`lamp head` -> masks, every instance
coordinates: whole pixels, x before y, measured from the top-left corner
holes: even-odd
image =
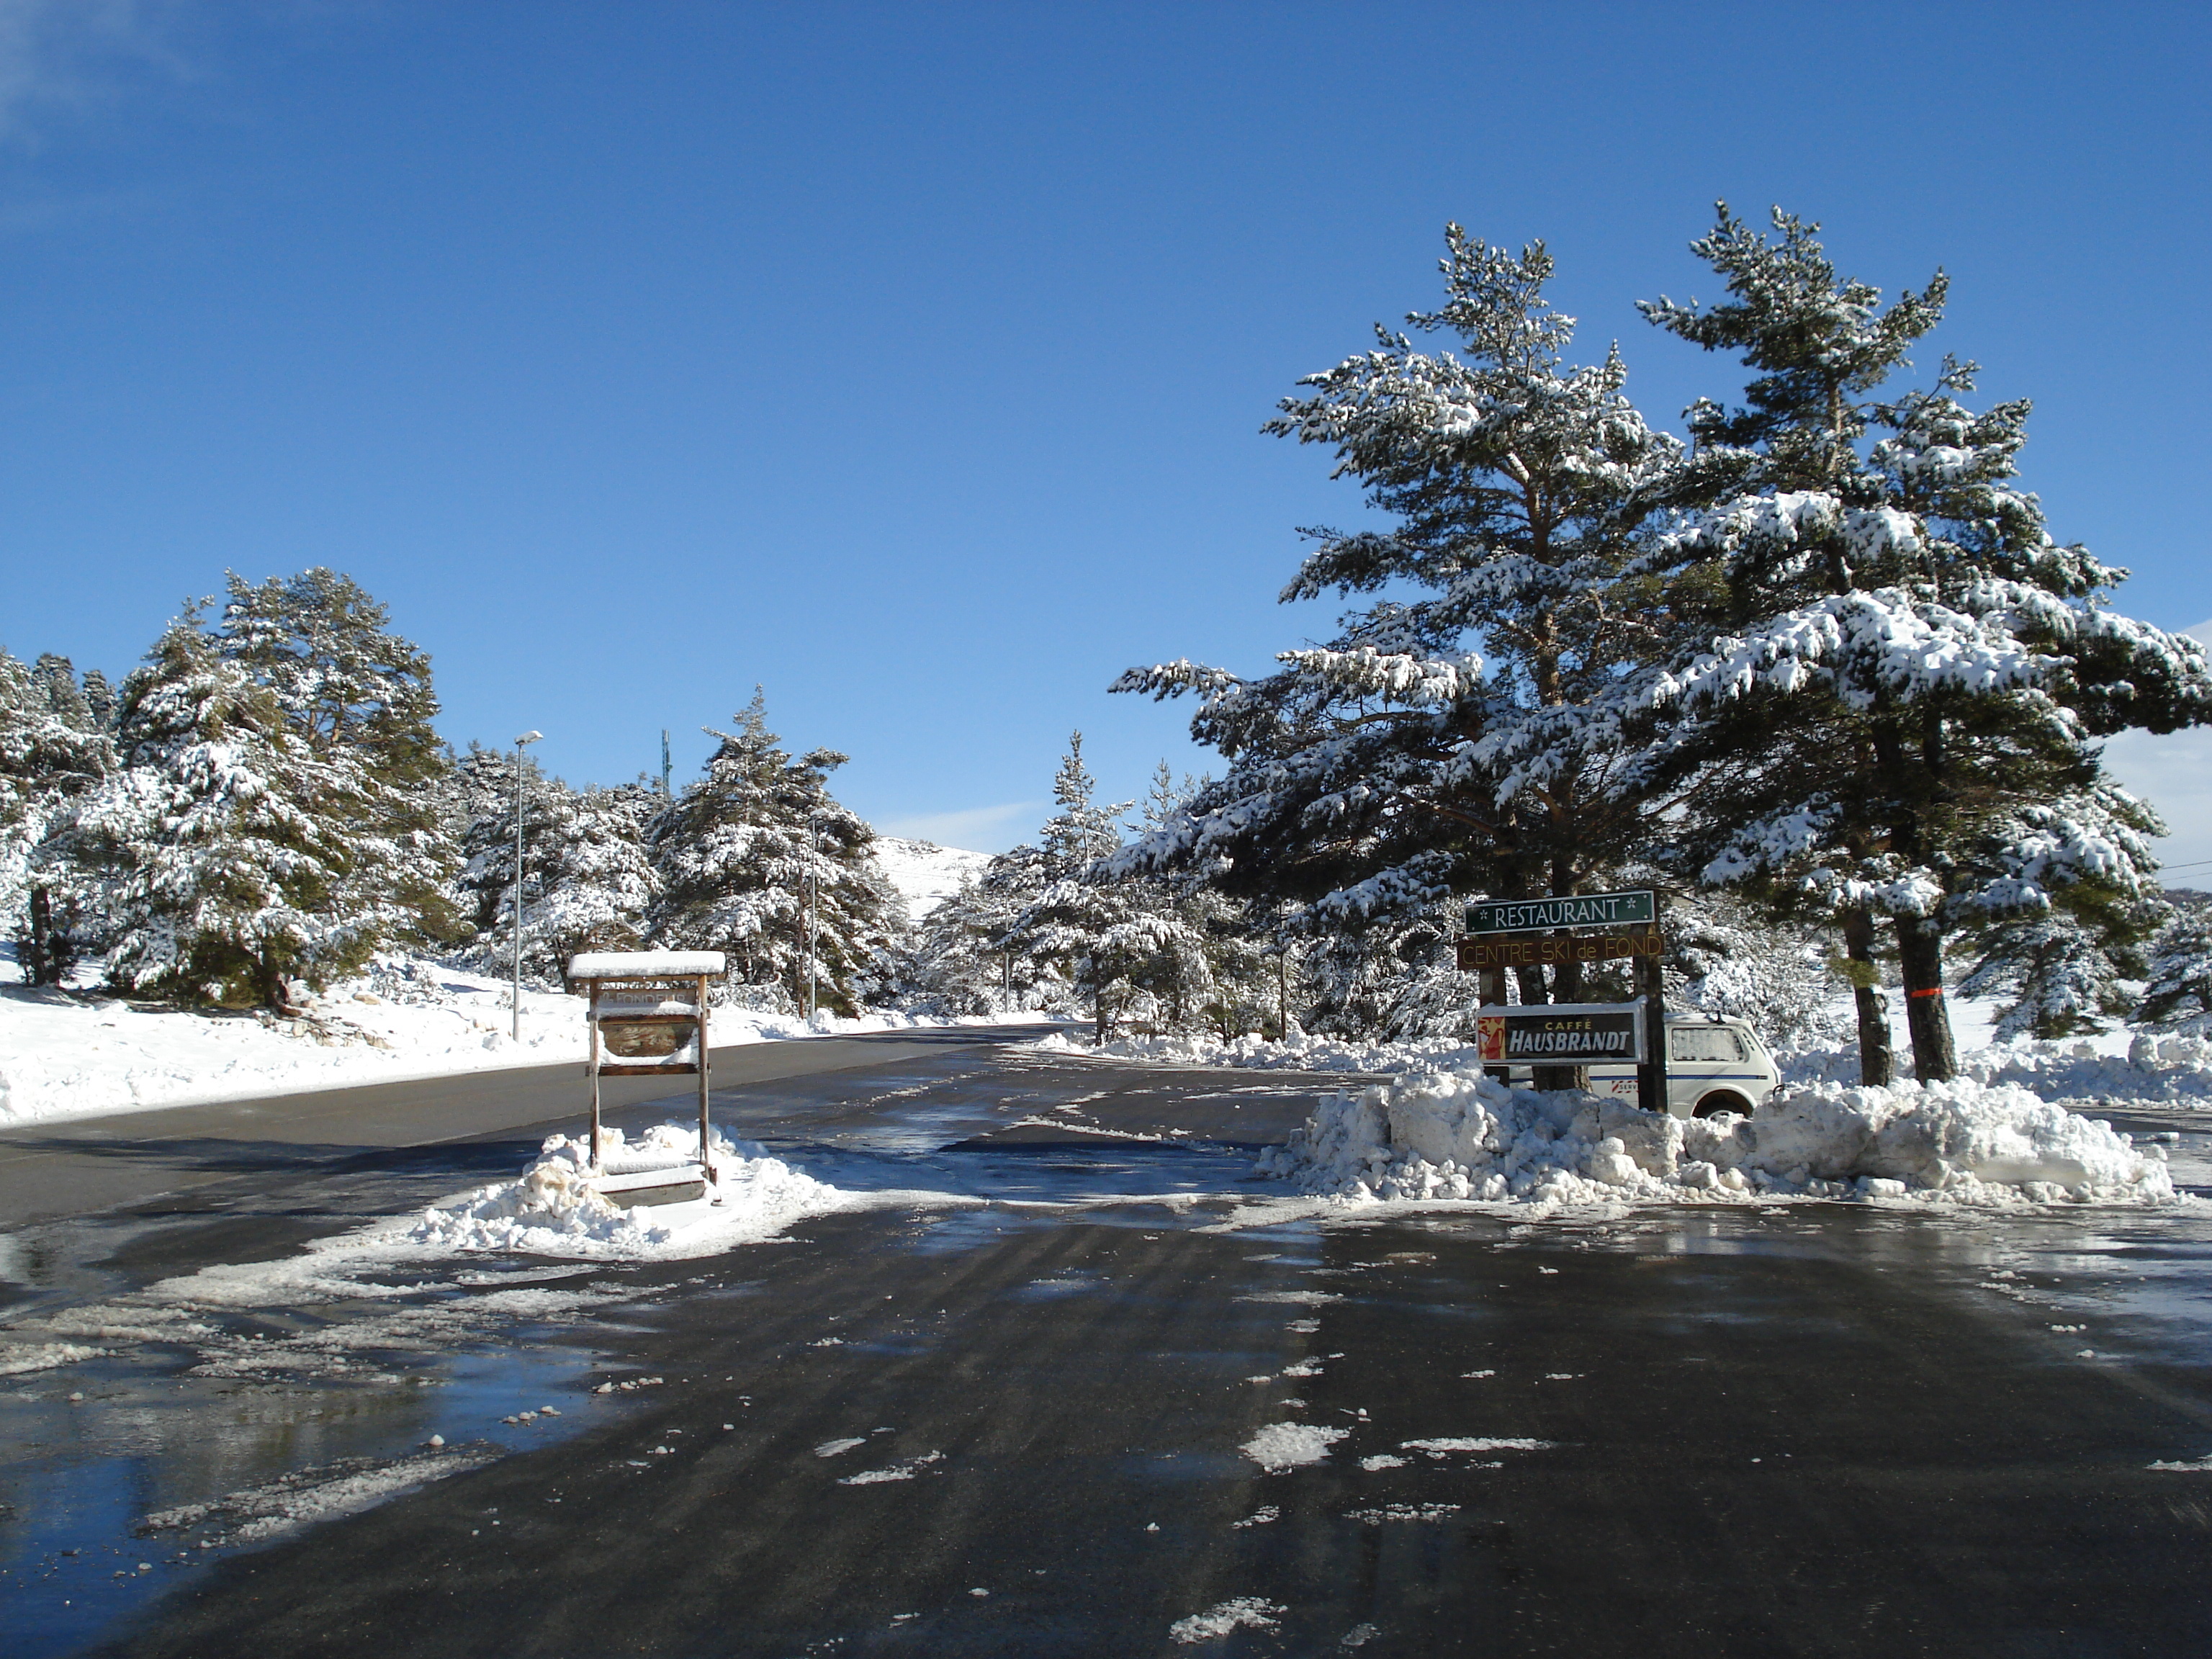
[[[520,735],[515,740],[516,745],[520,747],[542,739],[543,733],[533,729]]]

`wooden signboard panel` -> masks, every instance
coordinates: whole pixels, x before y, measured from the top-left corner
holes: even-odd
[[[1566,962],[1588,963],[1662,954],[1664,941],[1656,930],[1622,935],[1595,935],[1462,938],[1456,942],[1457,966],[1461,972],[1484,972],[1529,966],[1554,966]]]
[[[693,1074],[698,1078],[699,1164],[705,1182],[719,1182],[710,1154],[708,1022],[708,982],[726,971],[720,952],[587,952],[572,961],[567,976],[572,989],[580,986],[587,991],[588,1073],[591,1086],[591,1165],[596,1172],[600,1165],[601,1118],[600,1078]]]
[[[1566,896],[1470,902],[1467,908],[1466,932],[1472,934],[1533,932],[1582,927],[1620,927],[1656,923],[1657,896],[1651,889]]]

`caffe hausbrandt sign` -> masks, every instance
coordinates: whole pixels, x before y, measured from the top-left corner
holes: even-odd
[[[1531,1064],[1577,1066],[1599,1063],[1641,1063],[1644,1058],[1644,1012],[1640,1003],[1528,1005],[1511,1007],[1486,1006],[1477,1010],[1478,1049],[1485,1065]]]

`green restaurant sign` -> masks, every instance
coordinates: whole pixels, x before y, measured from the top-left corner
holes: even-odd
[[[1474,934],[1650,924],[1656,919],[1653,890],[1629,890],[1615,892],[1544,898],[1471,902],[1467,908],[1467,932]]]

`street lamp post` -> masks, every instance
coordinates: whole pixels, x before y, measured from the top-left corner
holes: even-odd
[[[817,1006],[817,982],[816,969],[816,945],[818,927],[818,877],[816,867],[819,857],[818,815],[810,815],[808,821],[809,836],[807,879],[806,951],[808,975],[808,1000],[807,1015],[810,1027],[813,1022]]]
[[[516,822],[513,957],[512,1039],[519,1043],[521,981],[524,860],[524,747],[542,738],[542,732],[532,730],[516,738],[515,813]]]

